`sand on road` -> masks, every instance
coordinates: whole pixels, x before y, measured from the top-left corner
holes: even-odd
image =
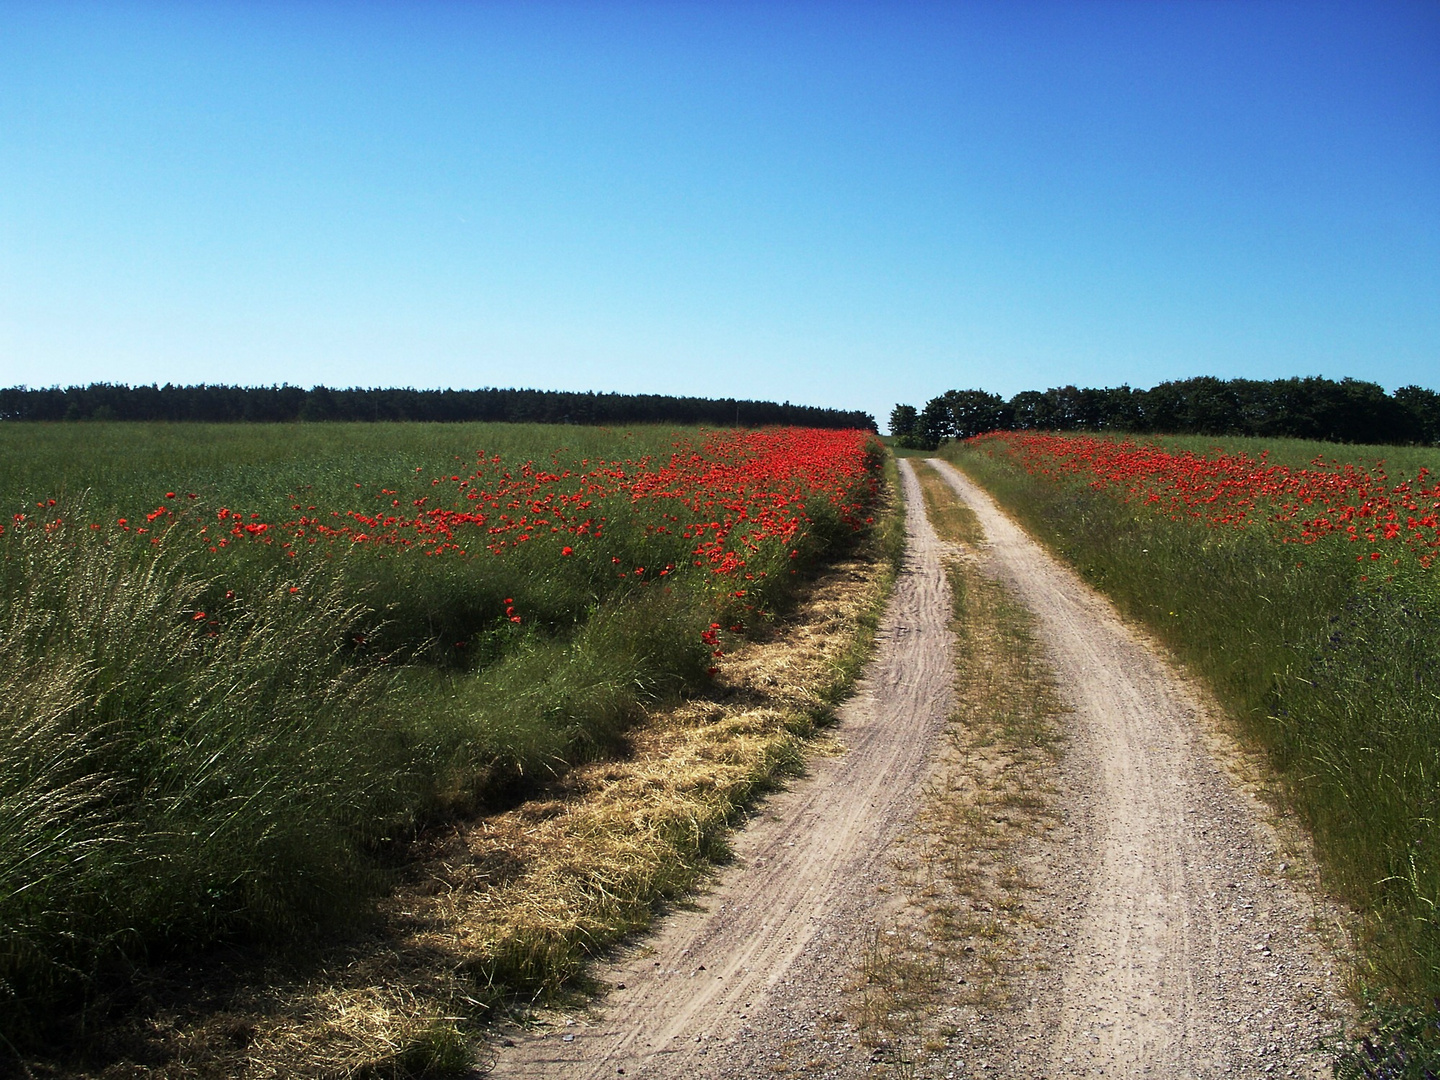
[[[854,904],[885,859],[886,847],[913,809],[915,793],[950,707],[952,672],[949,596],[938,542],[926,519],[914,475],[905,469],[908,553],[877,636],[877,652],[852,698],[839,711],[835,731],[845,753],[812,762],[809,775],[769,801],[733,844],[737,862],[693,910],[672,914],[652,938],[598,975],[614,987],[593,1016],[516,1037],[491,1070],[494,1077],[709,1077],[744,1068],[746,1045],[762,1046],[779,988],[792,978],[802,957],[814,958],[816,937],[845,936]]]
[[[1217,761],[1215,736],[1183,678],[1102,599],[1001,513],[987,495],[947,463],[931,462],[978,516],[988,538],[982,562],[1029,606],[1059,684],[1073,707],[1062,784],[1070,840],[1064,850],[1032,852],[1032,862],[1052,868],[1034,915],[1047,953],[1036,961],[1030,999],[987,1021],[993,1053],[980,1075],[1046,1077],[1324,1076],[1326,1060],[1314,1047],[1338,1016],[1335,961],[1316,940],[1317,908],[1288,872],[1262,806]],[[846,752],[814,762],[809,776],[770,800],[734,844],[736,859],[710,891],[596,974],[611,989],[590,1008],[514,1032],[490,1074],[496,1077],[740,1077],[782,1074],[861,1076],[876,1062],[842,1018],[860,932],[893,885],[886,854],[913,814],[949,711],[953,664],[945,548],[928,525],[911,461],[901,461],[910,552],[878,635],[877,653],[834,729]],[[933,1060],[916,1064],[915,1076],[972,1075],[949,1047],[935,1047]]]
[[[1084,817],[1087,842],[1068,872],[1080,888],[1059,921],[1065,944],[1051,995],[1034,1004],[1051,1036],[1029,1064],[1029,1075],[1052,1077],[1329,1075],[1328,1056],[1315,1050],[1317,1039],[1331,1032],[1338,1016],[1336,963],[1316,937],[1323,915],[1307,892],[1286,875],[1292,868],[1262,806],[1238,787],[1216,757],[1227,752],[1205,716],[1198,696],[1154,646],[1124,625],[1112,607],[1001,512],[987,494],[946,461],[930,461],[976,514],[987,537],[988,560],[1031,611],[1060,685],[1074,708],[1067,759],[1069,814]]]

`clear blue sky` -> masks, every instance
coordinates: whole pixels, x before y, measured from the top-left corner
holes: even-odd
[[[1199,374],[1262,377],[1315,374],[1440,387],[1440,2],[958,3],[205,3],[0,3],[0,385],[117,382],[542,387],[765,398],[870,410],[883,423],[895,401],[919,404],[948,388],[983,387],[1003,394],[1055,385],[1142,385]]]

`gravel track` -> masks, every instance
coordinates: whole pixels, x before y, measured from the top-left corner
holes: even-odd
[[[1200,1077],[1329,1074],[1315,1041],[1336,1023],[1335,963],[1316,942],[1317,909],[1296,882],[1262,808],[1216,760],[1216,743],[1196,697],[1150,645],[1126,628],[1113,609],[1002,514],[988,496],[945,462],[932,463],[977,514],[988,538],[985,562],[1037,616],[1037,630],[1075,713],[1063,769],[1064,846],[1040,837],[1027,859],[1040,873],[1036,925],[1028,999],[984,1019],[986,1060],[977,1075],[1041,1077]],[[814,761],[809,775],[772,799],[735,841],[736,865],[723,870],[714,889],[596,974],[613,989],[588,1009],[512,1031],[489,1075],[502,1078],[750,1077],[788,1073],[848,1077],[885,1069],[843,1018],[860,937],[882,918],[896,883],[887,850],[910,820],[951,706],[952,640],[942,545],[928,524],[911,462],[901,460],[910,551],[878,636],[877,654],[834,729],[844,755]],[[914,1075],[972,1075],[974,1056],[935,1046]]]
[[[748,1046],[764,1057],[777,1033],[766,1026],[791,1008],[776,1004],[793,987],[804,960],[833,954],[824,941],[847,939],[855,904],[871,892],[864,884],[885,871],[886,847],[913,810],[915,793],[950,708],[952,671],[949,594],[938,540],[925,517],[917,482],[906,468],[908,555],[877,637],[877,653],[852,698],[840,709],[834,733],[846,749],[840,756],[812,761],[809,775],[769,801],[734,843],[736,863],[694,910],[675,912],[650,940],[599,975],[614,988],[594,1013],[515,1035],[492,1069],[494,1077],[710,1077],[742,1069]],[[817,982],[828,995],[838,978],[835,966],[823,963]]]
[[[1152,646],[1127,628],[1108,604],[1003,514],[985,492],[945,461],[930,462],[977,515],[987,537],[989,562],[1037,617],[1037,629],[1074,713],[1067,759],[1068,814],[1083,821],[1086,840],[1064,875],[1078,888],[1053,921],[1060,932],[1056,983],[1032,1007],[1052,1033],[1048,1046],[1028,1063],[1027,1074],[1047,1077],[1329,1075],[1328,1058],[1314,1049],[1339,1016],[1334,961],[1316,941],[1315,927],[1324,915],[1290,877],[1282,842],[1267,824],[1265,809],[1238,787],[1213,753],[1217,746],[1196,696]]]

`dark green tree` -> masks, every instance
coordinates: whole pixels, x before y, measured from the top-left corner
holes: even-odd
[[[892,410],[889,417],[889,427],[891,435],[898,440],[903,440],[914,435],[918,421],[918,413],[915,407],[911,405],[897,403]]]
[[[967,439],[979,434],[1009,428],[1012,423],[1013,413],[1008,404],[999,395],[980,390],[952,390],[942,396],[949,414],[945,437],[956,439]]]

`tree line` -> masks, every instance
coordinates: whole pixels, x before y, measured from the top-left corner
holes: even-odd
[[[869,413],[764,401],[638,394],[548,391],[520,389],[437,390],[277,386],[259,387],[196,385],[133,386],[96,382],[82,387],[34,389],[23,386],[0,390],[0,420],[57,421],[104,420],[202,422],[383,421],[491,421],[599,425],[653,423],[753,426],[779,425],[876,430],[876,422]]]
[[[890,415],[890,430],[902,447],[932,450],[942,442],[998,430],[1078,430],[1225,436],[1288,437],[1336,442],[1402,445],[1440,445],[1440,392],[1411,385],[1389,394],[1378,384],[1346,378],[1338,381],[1319,377],[1266,380],[1199,378],[1162,383],[1150,389],[1064,387],[1022,392],[1008,400],[982,390],[952,390],[930,400],[922,409],[898,403]]]

